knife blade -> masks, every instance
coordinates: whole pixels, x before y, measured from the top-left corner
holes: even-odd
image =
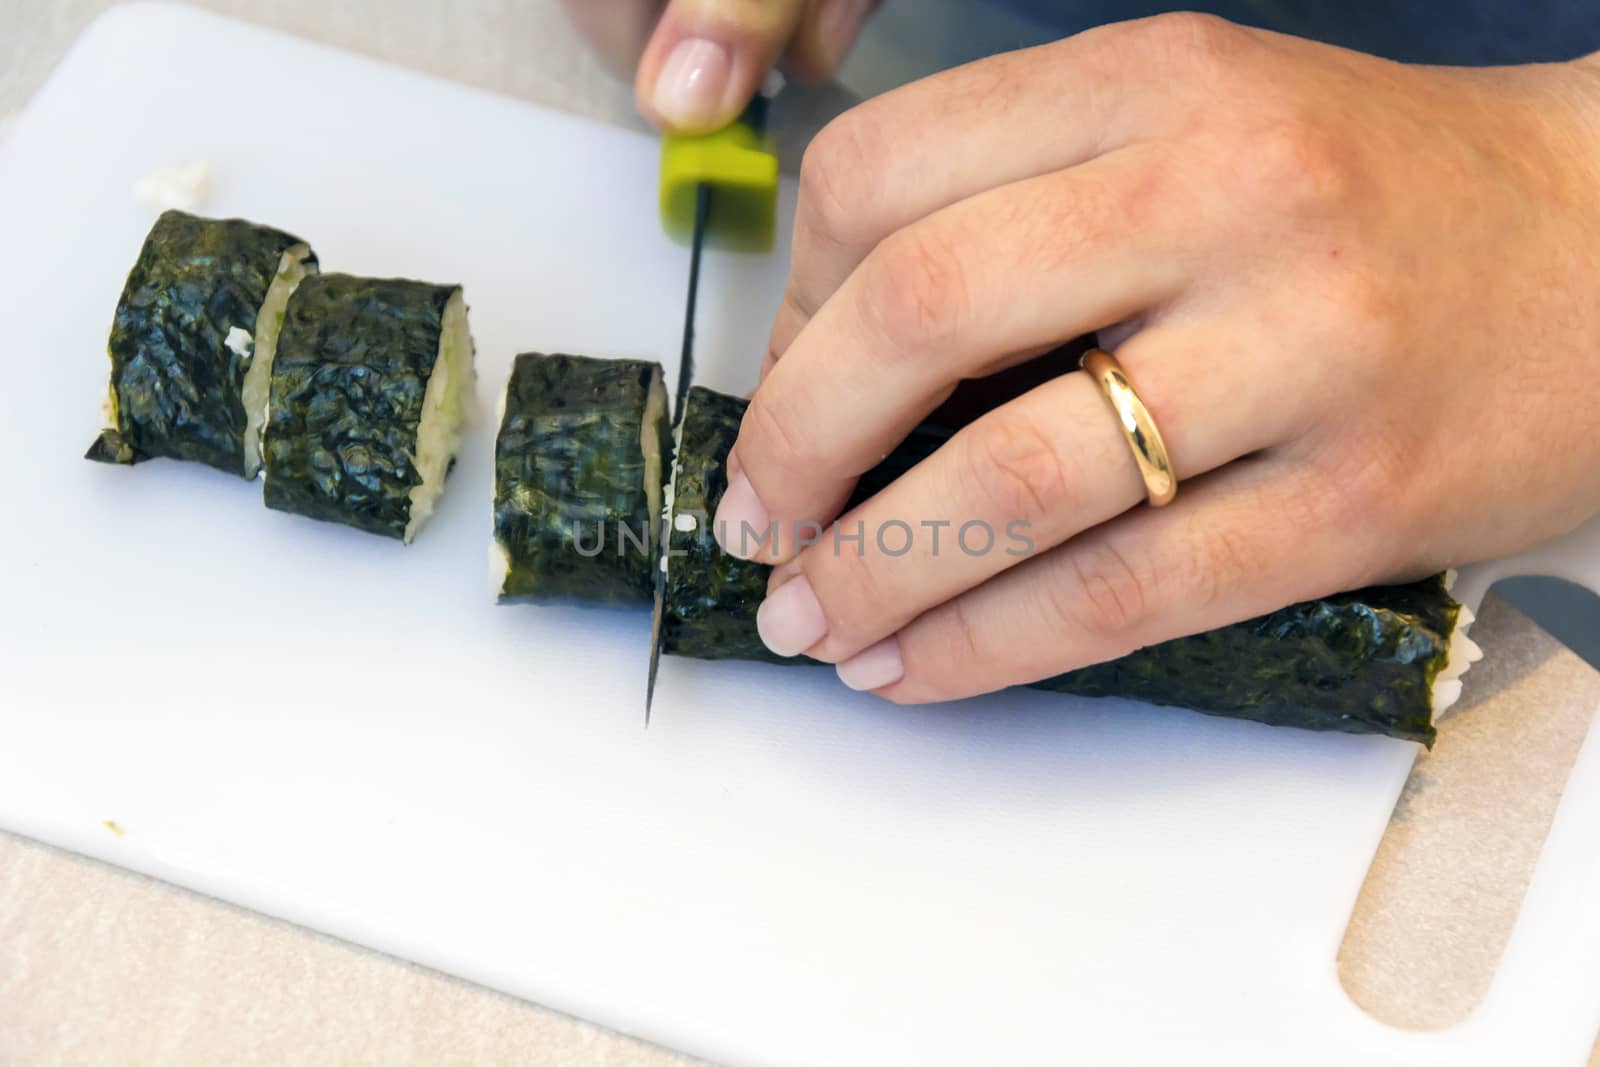
[[[781,79],[773,78],[758,93],[739,120],[714,133],[692,136],[667,134],[662,142],[659,200],[661,225],[675,241],[690,246],[690,272],[672,426],[676,431],[683,418],[686,400],[694,379],[694,337],[702,252],[708,247],[737,252],[769,252],[775,242],[780,163],[766,129],[769,100],[783,89]],[[651,648],[647,681],[645,723],[649,724],[660,661],[672,519],[669,507],[663,517],[654,586]]]
[[[692,382],[694,365],[694,335],[701,264],[706,232],[709,225],[713,196],[712,185],[702,182],[697,187],[685,316],[673,414],[673,428],[675,432],[684,414],[686,399]],[[650,656],[647,683],[645,726],[649,725],[661,654],[661,633],[664,613],[667,569],[672,529],[672,519],[669,506],[661,517],[660,551],[654,578],[654,592]]]

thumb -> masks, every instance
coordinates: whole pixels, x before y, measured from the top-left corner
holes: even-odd
[[[795,31],[806,6],[805,0],[671,0],[641,58],[635,91],[641,111],[656,124],[676,132],[703,133],[722,127],[739,115],[783,53]]]

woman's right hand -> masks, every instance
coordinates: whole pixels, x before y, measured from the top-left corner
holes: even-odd
[[[881,0],[562,0],[568,15],[610,69],[623,78],[633,77],[641,113],[660,128],[683,133],[700,133],[718,129],[738,117],[772,69],[781,64],[786,74],[802,82],[825,82],[833,79],[865,21]]]

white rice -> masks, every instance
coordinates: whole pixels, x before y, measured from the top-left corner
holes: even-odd
[[[254,344],[254,338],[253,334],[237,326],[230,326],[223,344],[243,359],[249,359],[253,356]]]
[[[1471,610],[1463,604],[1450,640],[1445,666],[1435,678],[1432,689],[1434,716],[1436,723],[1459,700],[1463,686],[1462,679],[1472,665],[1483,658],[1483,651],[1467,634],[1475,618]],[[1451,590],[1457,574],[1450,570],[1445,577],[1446,591]]]
[[[508,551],[499,538],[495,520],[495,502],[491,493],[491,511],[490,520],[491,538],[489,546],[489,575],[491,594],[497,601],[504,593],[506,582],[510,575],[511,563]],[[499,433],[504,424],[508,404],[511,381],[516,369],[516,360],[513,359],[504,387],[499,391],[494,422],[497,442]]]
[[[684,410],[679,412],[672,436],[671,476],[667,481],[662,507],[662,516],[660,537],[662,546],[658,552],[660,569],[664,582],[669,572],[671,529],[676,520],[674,513],[676,504],[676,480],[679,470],[679,454],[681,450],[683,428],[688,416],[688,402],[686,397]]]
[[[158,210],[176,209],[194,213],[201,207],[208,193],[211,165],[202,160],[160,168],[138,180],[133,187],[133,197],[138,204]]]
[[[667,411],[667,400],[662,371],[657,366],[652,375],[640,428],[640,445],[643,458],[647,508],[649,549],[657,554],[663,541],[662,527],[656,522],[656,516],[660,515],[663,504],[661,442],[658,428]]]
[[[442,493],[449,467],[459,448],[474,388],[473,347],[463,293],[458,287],[452,295],[443,314],[439,352],[425,392],[414,461],[421,480],[411,491],[408,523],[403,536],[408,545],[431,516]]]
[[[282,255],[277,273],[257,314],[252,341],[252,361],[243,382],[241,399],[247,420],[244,436],[244,477],[255,479],[261,470],[262,439],[268,416],[271,373],[286,308],[290,298],[303,279],[319,270],[308,245],[302,243],[293,246]],[[235,331],[244,332],[236,327],[229,330],[228,345],[238,351],[233,342]]]

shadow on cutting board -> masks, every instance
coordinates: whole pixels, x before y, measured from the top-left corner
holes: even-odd
[[[1495,585],[1495,591],[1511,603],[1568,648],[1600,670],[1600,598],[1581,587],[1557,578],[1530,576],[1503,580]]]

